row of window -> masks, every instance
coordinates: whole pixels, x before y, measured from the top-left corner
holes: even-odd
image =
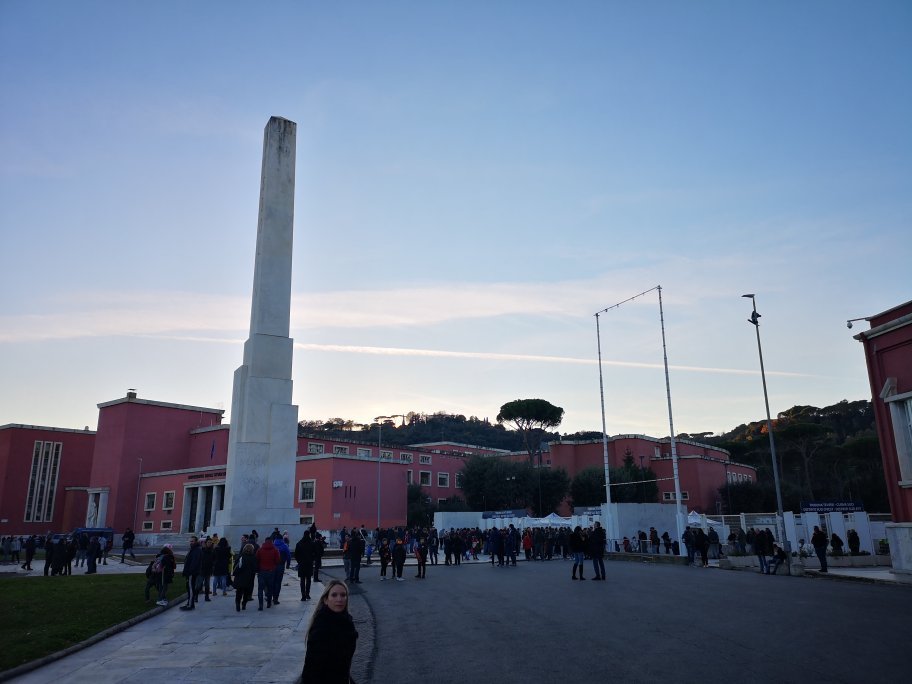
[[[174,509],[175,499],[175,490],[163,492],[162,504],[161,509],[165,511],[169,511]],[[145,494],[144,507],[144,511],[154,511],[156,508],[156,504],[157,492],[149,492]]]
[[[298,503],[315,503],[316,479],[299,480],[298,497]],[[444,472],[437,472],[437,488],[450,488],[450,473]],[[419,471],[419,479],[418,483],[420,486],[431,487],[432,471]],[[463,473],[457,472],[455,475],[455,488],[462,488],[463,484]],[[413,483],[413,470],[410,469],[406,471],[408,485]]]
[[[748,474],[728,472],[728,482],[732,484],[742,482],[752,482],[752,476]]]
[[[663,492],[663,501],[676,501],[675,492]],[[681,491],[681,501],[689,501],[689,491]]]
[[[326,453],[324,443],[309,442],[308,445],[308,454],[317,455]],[[346,445],[332,445],[332,455],[351,455],[350,447]],[[372,455],[372,450],[368,447],[356,447],[356,455],[361,458],[370,458]],[[398,462],[403,463],[413,463],[413,454],[409,452],[400,452]],[[381,460],[394,461],[394,454],[392,450],[380,450],[380,456]],[[432,462],[432,456],[425,454],[419,455],[419,463],[430,465]]]
[[[159,531],[165,532],[173,530],[173,525],[171,520],[167,520],[159,522]],[[153,521],[142,521],[142,532],[150,532],[154,531],[154,525]]]

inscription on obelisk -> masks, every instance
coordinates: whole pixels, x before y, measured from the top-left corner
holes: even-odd
[[[266,534],[275,526],[285,529],[300,522],[299,511],[294,505],[294,483],[297,440],[298,407],[292,404],[292,362],[293,340],[289,337],[294,203],[296,123],[273,116],[265,126],[254,276],[249,337],[244,345],[243,364],[235,371],[234,378],[224,504],[216,519],[217,526],[233,545],[242,533],[254,528]]]

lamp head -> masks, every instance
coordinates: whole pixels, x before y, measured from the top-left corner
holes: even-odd
[[[852,329],[853,325],[853,321],[849,320],[847,322],[847,327],[848,329]]]
[[[742,297],[745,298],[749,298],[753,299],[755,296],[755,294],[751,293],[749,294],[743,294]]]

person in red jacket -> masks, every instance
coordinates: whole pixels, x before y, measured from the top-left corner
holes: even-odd
[[[267,608],[272,608],[272,601],[273,581],[276,567],[283,562],[280,554],[272,542],[271,538],[267,537],[256,553],[257,569],[258,610],[263,611],[264,592],[265,594]]]

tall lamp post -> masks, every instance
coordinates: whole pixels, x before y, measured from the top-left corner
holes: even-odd
[[[777,526],[781,524],[784,537],[784,518],[778,465],[770,413],[766,380],[759,329],[759,320],[761,316],[756,309],[755,294],[743,294],[742,297],[751,299],[753,307],[752,315],[747,321],[755,327],[760,365],[767,421],[767,428],[771,454],[777,505]],[[786,536],[785,541],[785,551],[790,552],[790,543]],[[788,552],[789,562],[792,558]]]
[[[379,416],[374,419],[378,426],[378,457],[377,480],[377,529],[379,530],[380,526],[381,510],[381,476],[380,465],[382,461],[382,427],[383,421],[390,420],[397,418],[404,418],[405,416],[401,414],[396,414],[388,416]]]

